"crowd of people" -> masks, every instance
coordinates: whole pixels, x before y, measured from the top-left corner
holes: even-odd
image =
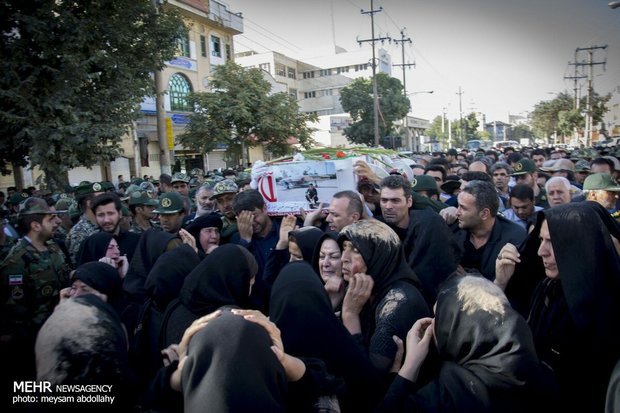
[[[620,411],[620,319],[620,163],[616,154],[584,150],[525,149],[501,151],[450,151],[412,156],[407,170],[393,169],[382,175],[362,160],[354,164],[357,186],[321,200],[314,184],[305,194],[309,209],[284,216],[270,216],[264,199],[239,172],[160,175],[159,179],[133,179],[129,182],[83,182],[61,194],[16,190],[0,195],[0,207],[7,218],[0,230],[0,346],[5,357],[1,386],[8,394],[16,381],[35,380],[61,384],[112,384],[114,403],[88,406],[105,410],[145,412],[431,412]],[[29,411],[81,408],[85,406],[34,404],[17,406]]]

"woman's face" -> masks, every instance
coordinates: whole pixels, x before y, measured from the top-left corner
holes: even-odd
[[[549,232],[548,226],[546,221],[544,221],[541,226],[539,238],[540,238],[540,246],[538,250],[538,255],[542,258],[545,270],[546,276],[551,279],[555,279],[559,277],[559,273],[556,262]]]
[[[201,229],[199,235],[199,241],[204,251],[208,251],[209,248],[214,245],[219,245],[220,239],[220,230],[216,227],[207,227]]]
[[[71,286],[71,289],[69,293],[72,298],[88,294],[93,294],[101,299],[105,302],[107,302],[107,295],[99,292],[99,291],[91,287],[82,281],[80,280],[74,280]]]
[[[319,253],[319,260],[318,262],[320,274],[323,282],[327,282],[327,278],[334,277],[342,278],[342,254],[336,241],[327,237],[321,245]]]
[[[303,256],[300,248],[298,244],[293,240],[289,240],[289,245],[288,249],[290,257],[290,262],[297,261],[303,261]]]
[[[343,245],[342,260],[342,273],[345,281],[349,282],[350,278],[357,273],[366,273],[367,267],[363,258],[361,254],[354,246],[350,241],[344,241]]]
[[[116,262],[120,257],[120,250],[117,242],[115,239],[111,239],[110,243],[108,245],[105,257],[111,258]]]

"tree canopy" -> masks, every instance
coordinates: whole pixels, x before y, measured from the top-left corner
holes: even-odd
[[[164,62],[175,55],[177,40],[185,31],[182,21],[176,14],[163,10],[156,10],[150,0],[110,0],[106,2],[37,0],[2,0],[0,23],[3,40],[0,44],[0,120],[0,171],[7,173],[9,164],[24,166],[27,162],[44,170],[49,185],[55,189],[68,184],[67,173],[72,167],[88,166],[117,158],[120,140],[138,114],[138,106],[145,95],[154,95],[152,73],[164,67]]]
[[[353,143],[374,146],[374,118],[372,80],[365,78],[358,78],[341,90],[341,99],[342,108],[352,116],[353,123],[344,130],[344,135]],[[392,135],[395,129],[394,122],[403,119],[409,111],[411,106],[408,98],[403,95],[403,87],[401,81],[384,73],[377,73],[376,77],[379,100],[379,125],[380,137]]]
[[[190,95],[189,99],[195,110],[190,116],[190,121],[184,134],[179,137],[179,141],[186,147],[206,153],[221,144],[227,145],[229,152],[240,153],[245,165],[245,147],[263,144],[274,156],[281,156],[291,153],[290,137],[295,137],[303,148],[308,148],[314,143],[311,136],[313,130],[306,123],[317,120],[315,115],[300,113],[297,101],[286,93],[271,93],[271,84],[263,78],[262,70],[255,68],[244,68],[231,61],[216,67],[210,81],[211,92],[197,92]]]
[[[575,109],[573,97],[566,92],[561,92],[552,100],[539,102],[535,107],[531,115],[533,131],[537,138],[548,140],[549,136],[555,133],[566,136],[571,135],[574,128],[583,129],[585,126],[586,97],[582,97],[579,102],[579,108]],[[593,125],[601,122],[604,115],[607,111],[607,102],[612,98],[610,94],[601,96],[594,91],[592,102],[592,119]]]

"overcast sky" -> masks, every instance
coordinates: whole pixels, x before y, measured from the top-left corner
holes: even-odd
[[[605,72],[602,65],[594,66],[594,89],[603,95],[620,86],[620,9],[612,10],[607,6],[608,0],[374,0],[374,9],[384,8],[375,15],[375,36],[386,35],[399,39],[402,28],[413,43],[405,46],[405,63],[416,62],[416,67],[406,70],[407,92],[434,90],[433,94],[420,93],[412,96],[413,115],[431,120],[445,108],[449,118],[459,118],[459,85],[462,89],[462,107],[465,114],[474,111],[485,113],[487,121],[497,120],[508,121],[508,115],[531,111],[535,104],[565,90],[572,92],[574,82],[563,77],[574,75],[574,67],[567,63],[575,61],[575,49],[608,45],[607,50],[596,50],[593,56],[595,62],[607,61]],[[370,10],[370,0],[224,0],[232,12],[242,12],[244,17],[244,34],[235,37],[236,52],[252,49],[259,52],[274,50],[296,58],[327,55],[333,50],[334,43],[348,50],[359,50],[357,39],[371,39],[370,17],[359,12]],[[401,45],[385,44],[394,64],[402,64]],[[391,75],[402,80],[402,68],[394,67]],[[589,60],[589,55],[585,50],[578,55],[578,61]],[[584,79],[582,89],[585,94],[586,83]],[[369,42],[360,47],[370,48]]]

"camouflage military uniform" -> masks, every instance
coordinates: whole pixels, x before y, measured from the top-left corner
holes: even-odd
[[[144,233],[146,230],[139,226],[137,222],[134,220],[132,220],[129,232],[140,234]],[[150,222],[152,228],[159,230],[161,229],[160,227],[152,222]]]
[[[98,226],[90,222],[83,214],[77,224],[69,231],[66,240],[66,246],[70,256],[71,262],[76,266],[79,251],[82,244],[90,235],[99,231]]]
[[[46,242],[47,251],[39,251],[31,244],[27,238],[22,238],[11,250],[5,260],[0,265],[0,297],[2,301],[2,310],[0,314],[0,336],[10,336],[14,341],[23,342],[28,342],[34,338],[38,330],[54,309],[59,300],[59,291],[69,285],[70,267],[65,263],[64,256],[57,244],[50,240]]]

